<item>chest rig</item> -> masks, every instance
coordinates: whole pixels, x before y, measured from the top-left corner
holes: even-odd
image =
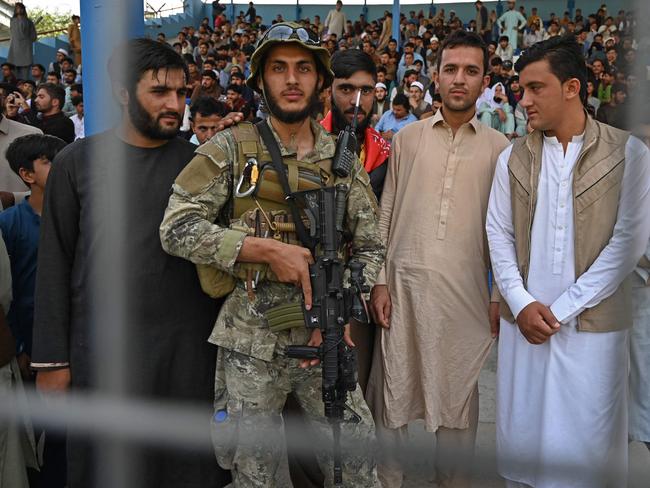
[[[252,237],[271,238],[290,244],[303,245],[298,237],[288,201],[278,175],[273,165],[271,156],[261,142],[261,138],[255,126],[250,123],[241,123],[231,129],[237,146],[237,158],[232,163],[232,180],[231,197],[219,216],[218,222],[222,225],[244,233]],[[197,271],[203,291],[213,298],[223,297],[228,294],[235,288],[237,279],[243,281],[252,300],[257,283],[265,280],[278,281],[268,264],[246,263],[238,263],[234,266],[232,275],[208,265],[197,265]],[[350,184],[351,177],[340,178],[331,171],[332,159],[326,159],[313,163],[303,162],[291,157],[282,157],[290,189],[293,193],[333,186],[337,184]],[[305,213],[301,211],[302,222],[307,230],[311,228],[309,219]]]

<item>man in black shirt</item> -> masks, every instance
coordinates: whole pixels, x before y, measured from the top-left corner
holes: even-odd
[[[195,146],[177,137],[184,109],[188,72],[183,59],[169,46],[149,39],[136,39],[117,47],[109,64],[109,71],[122,113],[121,123],[112,130],[77,141],[59,153],[50,171],[41,224],[32,357],[32,366],[37,372],[37,387],[43,392],[90,389],[120,393],[153,401],[193,402],[197,406],[211,408],[216,351],[207,341],[217,315],[219,303],[202,293],[193,264],[163,252],[158,231],[175,177],[192,158]],[[135,467],[131,485],[140,488],[217,488],[224,485],[226,473],[219,468],[211,452],[191,453],[174,450],[134,449],[129,446],[129,457]],[[105,440],[97,438],[94,444],[70,436],[68,448],[68,488],[95,488],[95,469],[111,470],[95,451]],[[105,344],[98,341],[109,329],[119,326],[124,340],[120,341],[121,357],[106,357]],[[123,372],[119,386],[105,380],[117,368]],[[122,61],[128,69],[119,69]]]
[[[43,133],[55,136],[68,143],[75,141],[75,135],[74,124],[62,111],[65,101],[65,91],[63,87],[50,83],[46,83],[39,86],[37,90],[33,108],[28,105],[24,99],[18,98],[15,100],[22,106],[24,115],[30,124],[41,129]]]

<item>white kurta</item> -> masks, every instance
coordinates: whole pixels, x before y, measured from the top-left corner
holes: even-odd
[[[650,442],[650,288],[649,284],[650,276],[650,270],[638,267],[633,277],[634,323],[630,341],[630,391],[629,420],[629,437],[633,440],[645,442]],[[650,243],[645,254],[646,258],[650,260]]]
[[[512,148],[507,148],[499,157],[491,194],[486,223],[493,270],[500,290],[515,316],[527,305],[535,300],[547,305],[562,324],[562,328],[543,345],[530,345],[514,324],[501,320],[497,380],[497,444],[499,473],[506,478],[538,488],[595,488],[609,486],[624,486],[627,466],[627,404],[628,330],[600,333],[578,332],[575,319],[584,309],[593,307],[615,291],[624,278],[632,272],[650,237],[650,154],[638,139],[630,138],[626,147],[626,160],[617,220],[612,239],[589,269],[576,280],[574,265],[574,230],[572,184],[574,167],[583,143],[582,137],[577,137],[569,144],[565,155],[557,139],[545,137],[536,208],[532,227],[530,265],[527,290],[518,269],[515,249],[509,181],[507,164]]]
[[[498,20],[499,25],[503,24],[504,28],[501,34],[508,36],[510,45],[512,46],[513,50],[516,50],[518,46],[518,37],[519,29],[526,25],[526,20],[520,12],[516,10],[507,10]]]

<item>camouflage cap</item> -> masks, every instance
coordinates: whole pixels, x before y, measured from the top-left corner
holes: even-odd
[[[250,74],[245,83],[254,90],[260,92],[258,83],[263,57],[270,48],[279,43],[295,43],[313,52],[317,60],[318,69],[320,70],[324,78],[322,89],[331,86],[334,76],[331,67],[329,51],[321,46],[316,36],[310,31],[298,24],[291,22],[283,22],[272,25],[261,37],[251,57],[250,66]]]

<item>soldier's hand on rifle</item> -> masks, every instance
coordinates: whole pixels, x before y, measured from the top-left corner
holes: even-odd
[[[321,330],[317,328],[312,331],[310,339],[307,345],[314,347],[319,347],[322,343],[322,337]],[[343,339],[348,346],[352,347],[356,347],[354,343],[351,338],[350,331],[350,325],[348,324],[345,326]],[[313,359],[309,360],[300,360],[300,368],[306,368],[318,365],[321,361],[318,359]]]
[[[269,264],[271,269],[275,274],[280,282],[291,283],[301,288],[303,292],[306,310],[311,310],[312,300],[312,289],[309,271],[309,265],[314,263],[312,255],[309,249],[294,245],[289,244],[279,243],[283,246],[269,258]]]
[[[371,302],[370,311],[374,322],[385,328],[390,328],[391,302],[390,296],[387,285],[375,285],[371,292]]]

